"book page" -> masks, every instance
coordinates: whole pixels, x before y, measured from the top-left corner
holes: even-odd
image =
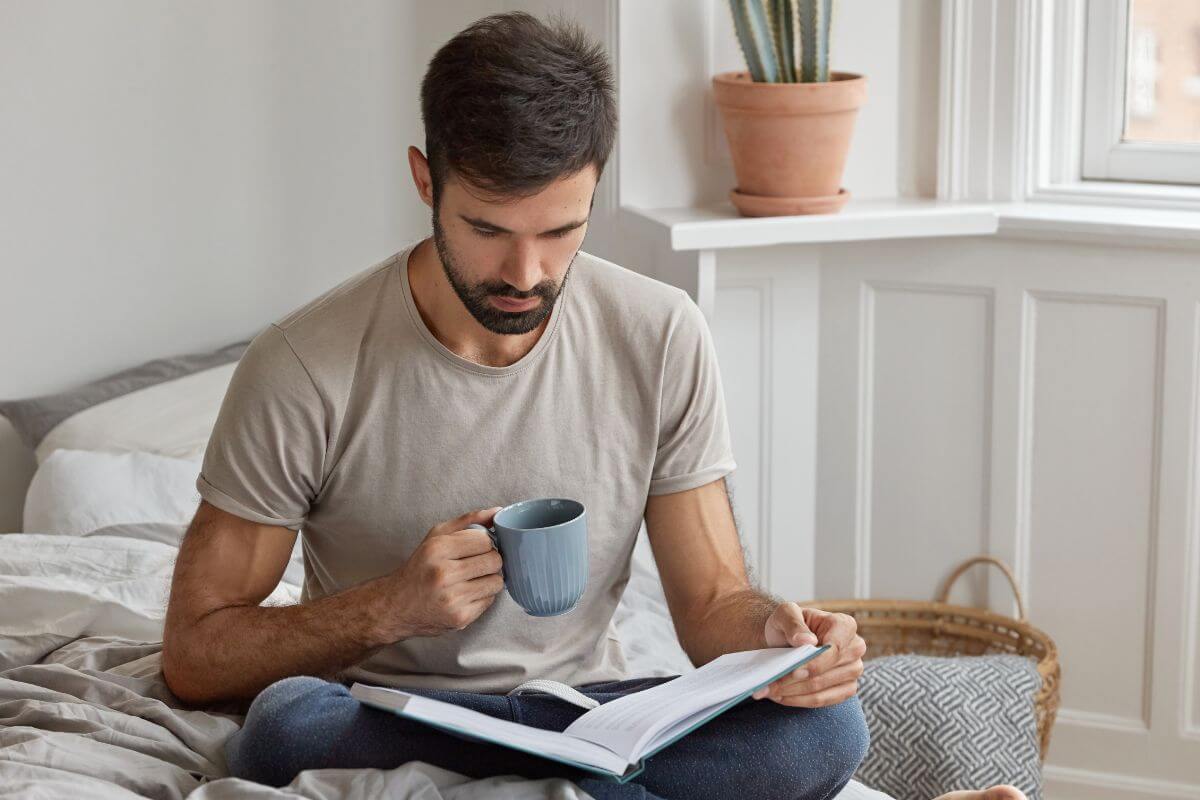
[[[750,692],[810,659],[827,648],[807,645],[799,647],[770,648],[725,654],[695,671],[654,687],[607,702],[585,713],[565,729],[564,733],[604,746],[636,763],[648,747],[660,740],[656,735],[664,731],[678,732],[678,724],[685,720],[692,722],[704,716],[701,712],[712,710],[738,695]]]

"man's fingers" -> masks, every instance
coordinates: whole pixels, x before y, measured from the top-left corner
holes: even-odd
[[[842,663],[843,655],[839,646],[836,642],[825,641],[821,643],[828,645],[829,649],[812,659],[804,665],[808,670],[808,675],[814,675],[829,671]]]
[[[866,655],[867,647],[865,640],[860,636],[856,635],[844,652],[847,660],[860,660]]]
[[[861,669],[867,649],[866,641],[861,637],[856,635],[848,647],[843,650],[843,657],[842,664],[858,664]]]
[[[491,520],[495,513],[499,511],[504,506],[497,506],[493,507],[475,510],[464,513],[461,518],[468,523],[484,520]]]
[[[797,669],[756,692],[753,696],[757,699],[769,695],[777,697],[789,694],[808,694],[857,679],[862,674],[863,666],[861,661],[854,661],[834,668],[818,675],[810,675],[803,666]]]
[[[461,558],[451,562],[458,569],[458,577],[465,581],[488,575],[500,573],[503,566],[503,561],[498,551],[490,549],[484,552]]]
[[[440,551],[443,556],[449,559],[466,559],[491,552],[493,548],[491,539],[486,531],[475,529],[464,529],[442,538],[437,545],[445,549]]]
[[[808,707],[812,708],[833,705],[842,702],[856,694],[858,690],[857,681],[845,683],[814,693],[798,695],[786,695],[774,700],[780,704],[797,707]]]
[[[850,615],[838,612],[828,612],[820,609],[804,608],[804,612],[808,626],[819,638],[822,644],[835,643],[843,647],[848,646],[857,634],[857,621]]]
[[[863,666],[861,661],[854,661],[834,668],[826,672],[809,677],[801,678],[792,677],[794,673],[780,679],[773,684],[776,694],[780,696],[810,694],[849,682],[857,680],[863,672]]]
[[[843,665],[862,661],[867,649],[865,640],[856,635],[848,645],[835,647],[808,663],[809,673],[813,675],[829,672]],[[828,654],[832,652],[836,652],[836,660]]]
[[[855,652],[860,648],[865,653],[865,644],[857,634],[857,624],[854,618],[848,614],[827,612],[817,609],[806,608],[805,611],[811,628],[817,633],[821,644],[829,645],[829,650],[809,662],[810,674],[825,672],[843,663],[861,658],[861,653]]]
[[[466,529],[470,524],[475,523],[485,525],[493,521],[495,515],[503,506],[472,510],[464,513],[443,523],[443,532],[452,533]]]
[[[466,597],[473,601],[490,603],[493,597],[499,593],[504,587],[503,577],[493,574],[473,579],[464,583],[467,588]]]
[[[812,632],[806,622],[803,611],[799,605],[793,602],[787,602],[779,606],[776,611],[776,619],[779,624],[779,628],[787,642],[787,646],[797,646],[805,644],[816,644],[818,640],[816,634]]]

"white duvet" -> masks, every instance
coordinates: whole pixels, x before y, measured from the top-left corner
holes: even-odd
[[[72,536],[37,534],[7,534],[0,538],[0,634],[10,640],[69,639],[91,635],[117,636],[136,641],[160,641],[177,548],[171,545],[114,535]],[[281,582],[268,603],[298,602],[298,587]],[[0,655],[0,664],[14,661],[15,651],[7,647]]]

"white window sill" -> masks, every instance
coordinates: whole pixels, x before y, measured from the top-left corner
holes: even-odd
[[[1037,187],[1027,201],[1036,203],[1093,204],[1112,207],[1145,208],[1185,211],[1191,210],[1200,212],[1200,186],[1188,184],[1171,184],[1130,181],[1116,181],[1087,179],[1063,182]]]
[[[1076,205],[1053,202],[1028,202],[1009,204],[997,204],[995,208],[999,216],[998,235],[1017,238],[1031,238],[1111,245],[1184,248],[1200,245],[1200,212],[1168,209],[1089,204]]]
[[[658,208],[652,209],[622,206],[622,220],[653,238],[665,237],[671,250],[704,250],[786,244],[811,244],[903,238],[993,234],[997,229],[997,216],[991,204],[954,203],[920,198],[851,199],[838,214],[761,217],[741,217],[730,203],[709,207]]]
[[[851,199],[838,214],[742,218],[730,203],[705,207],[645,208],[622,206],[622,221],[675,251],[697,251],[788,244],[804,245],[889,239],[982,235],[1150,247],[1194,247],[1200,245],[1200,212],[1106,205],[1039,202],[997,204],[952,202],[921,198]]]

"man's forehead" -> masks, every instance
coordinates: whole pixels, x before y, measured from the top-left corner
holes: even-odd
[[[590,195],[598,182],[597,172],[595,164],[590,164],[575,173],[559,176],[531,194],[523,197],[519,194],[508,194],[472,182],[452,169],[447,170],[445,188],[478,202],[493,206],[501,206],[517,204],[523,201],[548,195],[570,195],[577,192],[583,195]]]

